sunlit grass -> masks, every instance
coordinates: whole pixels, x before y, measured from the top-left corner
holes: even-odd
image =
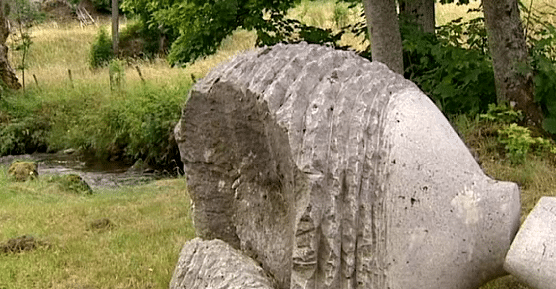
[[[72,81],[76,83],[93,83],[109,86],[109,79],[108,68],[91,69],[88,62],[89,58],[90,48],[100,28],[92,25],[82,27],[76,23],[72,23],[61,25],[55,25],[50,22],[35,26],[30,31],[33,42],[28,56],[25,80],[27,86],[45,89],[62,85],[69,85]],[[142,82],[136,67],[140,70],[144,79],[153,83],[164,86],[179,83],[185,79],[189,79],[187,72],[182,69],[170,67],[165,59],[161,58],[130,61],[127,67],[126,83],[130,85],[138,85]],[[21,60],[21,53],[11,51],[10,58],[13,66],[17,67]],[[22,74],[20,69],[17,73],[21,82]],[[109,25],[105,19],[99,25]],[[126,28],[124,23],[121,29]]]
[[[185,179],[163,180],[142,186],[117,189],[100,189],[90,196],[80,196],[60,189],[57,184],[48,182],[48,176],[41,176],[39,180],[16,183],[7,179],[5,167],[0,168],[0,242],[23,235],[29,235],[48,244],[35,250],[20,253],[0,254],[0,288],[167,288],[182,245],[194,236],[189,207],[190,202],[186,190]],[[90,222],[107,217],[115,226],[102,230],[91,229]]]
[[[435,9],[436,25],[439,26],[446,24],[453,20],[457,19],[461,17],[464,21],[472,19],[477,17],[482,14],[477,12],[467,13],[471,9],[476,9],[480,6],[480,1],[475,0],[471,0],[469,5],[459,5],[456,3],[444,4],[436,3]]]

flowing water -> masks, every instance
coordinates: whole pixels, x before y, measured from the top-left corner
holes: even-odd
[[[93,189],[101,187],[114,187],[143,184],[164,177],[170,177],[170,174],[157,171],[137,164],[133,166],[120,161],[102,161],[91,156],[63,153],[36,153],[38,154],[8,156],[0,157],[0,165],[8,166],[15,160],[37,161],[39,178],[41,175],[66,174],[79,174]]]

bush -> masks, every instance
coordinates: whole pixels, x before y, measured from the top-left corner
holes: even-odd
[[[96,10],[100,12],[104,12],[106,13],[111,12],[111,0],[91,0],[92,3]]]
[[[47,138],[50,127],[50,113],[46,104],[41,105],[40,100],[33,95],[17,95],[7,94],[5,97],[0,99],[0,155],[19,154],[31,153],[37,151],[47,151]]]
[[[172,41],[173,39],[171,35],[164,35],[160,29],[151,27],[138,20],[130,22],[120,33],[119,52],[121,56],[136,58],[150,58],[155,56],[159,53],[165,53],[168,47],[161,46],[161,39],[166,37],[166,41]]]
[[[532,152],[537,155],[548,154],[552,154],[556,153],[556,148],[551,140],[540,137],[533,137],[530,129],[526,127],[521,126],[516,123],[522,120],[523,116],[521,111],[516,111],[504,104],[500,105],[489,104],[487,113],[479,115],[479,119],[488,123],[490,127],[496,130],[498,143],[503,146],[506,156],[512,164],[520,164],[524,163],[529,153]]]
[[[53,150],[59,150],[67,148],[76,148],[94,153],[101,159],[119,158],[131,161],[142,159],[151,165],[160,166],[169,164],[180,155],[171,135],[174,127],[181,115],[181,108],[190,85],[187,84],[161,88],[148,83],[143,85],[124,87],[116,92],[112,93],[104,87],[77,87],[65,96],[57,98],[50,96],[51,101],[55,102],[56,113],[51,122],[51,128],[48,134],[48,145]]]
[[[454,23],[441,27],[437,35],[425,34],[412,25],[402,24],[402,31],[404,54],[405,76],[417,84],[437,105],[446,115],[466,114],[473,115],[487,111],[489,103],[496,103],[494,76],[491,62],[485,47],[486,43],[482,41],[483,33],[476,26],[483,22],[475,20],[467,23]],[[466,41],[461,40],[464,34],[468,36]],[[462,33],[453,33],[458,30]]]
[[[77,82],[74,88],[63,86],[45,91],[29,89],[25,92],[19,91],[8,94],[0,100],[0,155],[31,153],[38,151],[45,152],[53,152],[73,147],[83,152],[93,153],[101,159],[119,159],[131,162],[141,159],[151,166],[175,168],[179,158],[179,152],[172,133],[174,127],[181,115],[181,108],[191,84],[186,81],[181,84],[162,87],[147,82],[139,85],[122,86],[116,91],[111,91],[105,83],[85,84]]]
[[[515,123],[509,125],[498,131],[498,141],[502,144],[506,150],[507,156],[511,162],[511,163],[516,164],[524,163],[528,154],[531,149],[537,154],[544,153],[556,153],[556,149],[551,141],[540,137],[532,137],[531,132],[528,128],[520,126]]]
[[[109,64],[109,74],[110,84],[111,90],[120,90],[124,89],[125,85],[125,63],[121,60],[112,60]]]
[[[546,24],[542,30],[534,33],[530,40],[531,67],[534,76],[533,79],[535,86],[535,99],[540,105],[543,111],[544,117],[543,128],[550,133],[556,134],[556,53],[555,49],[556,45],[556,28],[551,24]],[[525,68],[523,72],[530,73],[529,68]]]
[[[108,33],[104,27],[101,27],[96,37],[96,38],[91,47],[89,61],[89,63],[92,68],[96,68],[107,65],[114,56],[111,39],[108,37]]]

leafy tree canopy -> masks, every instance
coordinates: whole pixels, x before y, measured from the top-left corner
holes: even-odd
[[[324,29],[303,24],[296,20],[285,18],[287,10],[300,2],[300,0],[211,0],[207,1],[199,0],[121,0],[121,7],[123,11],[139,16],[151,34],[165,34],[172,45],[168,57],[169,62],[173,65],[184,65],[202,56],[214,53],[223,39],[238,28],[257,31],[257,45],[272,45],[283,41],[294,42],[302,39],[310,43],[327,44],[335,45],[344,32],[334,34]],[[470,0],[438,0],[442,3],[449,3],[468,4]],[[347,28],[358,35],[364,30],[363,24],[356,27]],[[342,0],[355,5],[363,0]]]
[[[281,15],[300,0],[211,0],[207,1],[201,0],[123,0],[122,5],[122,10],[138,14],[150,27],[163,27],[174,30],[178,36],[172,44],[168,59],[172,65],[181,65],[192,61],[201,56],[214,53],[224,38],[240,27],[249,30],[257,30],[259,40],[266,44],[276,36],[275,29],[270,21],[271,15]]]

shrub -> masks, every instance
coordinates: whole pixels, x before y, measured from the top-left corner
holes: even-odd
[[[446,115],[467,114],[474,115],[487,110],[489,103],[496,103],[496,95],[492,65],[483,43],[477,39],[482,38],[481,29],[476,28],[477,22],[458,23],[455,29],[454,24],[441,27],[437,36],[423,33],[412,25],[402,24],[402,31],[404,54],[405,76],[417,84],[437,105]],[[467,43],[461,40],[463,33],[453,33],[457,31],[466,30],[469,37]],[[466,26],[476,27],[471,29]]]
[[[532,46],[530,50],[532,61],[531,66],[534,75],[533,79],[535,86],[535,100],[540,104],[545,116],[543,126],[545,130],[556,135],[556,57],[554,49],[556,42],[556,27],[548,24],[542,31],[538,32],[538,39],[531,39],[530,44]],[[527,67],[522,73],[530,73]]]
[[[37,151],[47,151],[47,138],[50,127],[50,112],[47,105],[42,105],[33,93],[21,94],[12,93],[14,94],[8,94],[3,98],[0,99],[0,111],[2,111],[0,119],[0,155],[18,154],[31,153]]]
[[[110,86],[112,90],[120,90],[124,88],[125,84],[125,63],[121,60],[111,60],[109,66],[109,70]]]
[[[333,18],[334,22],[337,27],[344,27],[348,25],[349,23],[349,9],[346,4],[340,2],[336,2],[334,6],[333,14]]]
[[[123,57],[142,58],[151,58],[160,53],[166,53],[168,41],[172,41],[171,31],[167,30],[168,34],[163,34],[159,28],[155,27],[151,27],[138,20],[130,22],[120,33],[119,52]]]
[[[515,123],[509,125],[498,131],[498,141],[503,144],[509,159],[512,163],[517,164],[523,163],[526,159],[527,155],[532,148],[535,153],[540,153],[549,152],[553,154],[556,153],[556,149],[551,141],[548,140],[541,137],[532,137],[531,132],[528,128],[520,126]]]
[[[521,126],[516,123],[523,119],[522,112],[514,110],[504,104],[499,105],[489,104],[487,113],[479,115],[479,119],[488,122],[490,127],[496,128],[497,136],[497,142],[502,145],[506,153],[506,156],[512,164],[520,164],[524,162],[530,152],[540,155],[546,153],[556,154],[556,148],[551,140],[540,137],[533,137],[530,129],[526,127]]]
[[[93,68],[97,68],[105,65],[109,63],[112,58],[113,60],[114,56],[112,46],[112,42],[108,35],[107,30],[103,27],[101,27],[96,37],[96,38],[91,47],[89,61],[90,66]]]
[[[93,87],[77,87],[68,95],[55,100],[57,107],[48,136],[49,147],[55,150],[67,148],[76,148],[95,153],[100,159],[120,158],[132,161],[142,159],[150,165],[169,165],[178,154],[171,133],[181,114],[181,107],[190,85],[186,84],[160,88],[147,82],[143,85],[124,87],[116,93],[111,93],[105,89]]]
[[[488,104],[488,111],[484,114],[479,115],[480,119],[483,119],[488,121],[501,123],[508,124],[514,122],[520,122],[523,118],[521,111],[516,111],[509,107],[505,104],[498,105],[492,104]]]
[[[97,11],[107,13],[111,11],[111,0],[90,0]]]

